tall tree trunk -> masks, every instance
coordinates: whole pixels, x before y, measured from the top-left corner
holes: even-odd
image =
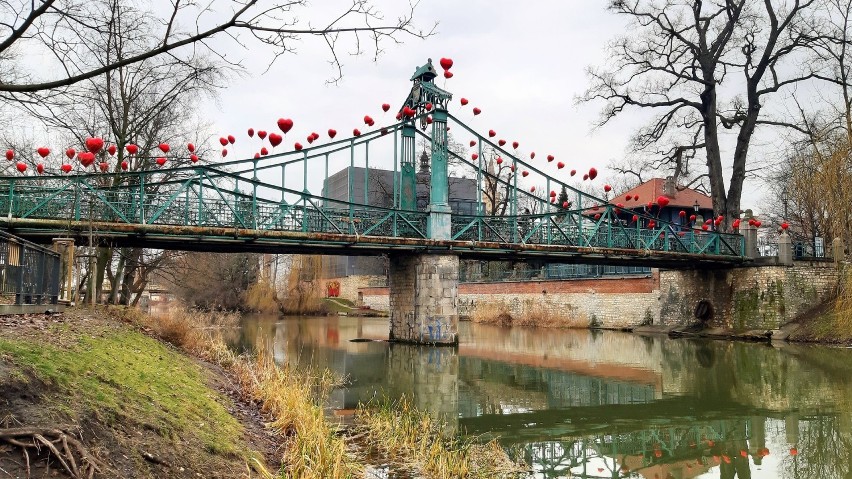
[[[125,305],[130,305],[132,300],[132,290],[135,276],[139,267],[139,262],[142,252],[142,248],[131,248],[129,253],[126,257],[125,269],[122,276],[121,287],[120,304]]]
[[[97,302],[101,302],[101,298],[103,297],[103,286],[105,275],[107,265],[112,261],[113,249],[104,247],[97,247],[97,263],[96,267],[95,288],[96,293],[95,297]]]
[[[129,248],[123,248],[119,250],[119,258],[116,272],[111,282],[111,287],[110,304],[118,304],[120,288],[123,280],[123,274],[126,262],[126,255],[129,254]]]

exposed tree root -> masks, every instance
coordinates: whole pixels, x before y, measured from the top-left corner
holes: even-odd
[[[16,428],[0,429],[0,443],[4,443],[21,448],[26,462],[26,466],[29,478],[30,464],[30,458],[28,449],[35,449],[39,454],[44,447],[48,450],[50,455],[58,461],[68,475],[74,479],[92,479],[96,472],[101,472],[101,464],[88,451],[86,447],[69,432],[69,428],[41,428],[26,427]]]

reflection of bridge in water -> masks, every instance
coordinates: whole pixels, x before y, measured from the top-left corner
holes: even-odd
[[[829,410],[837,398],[830,391],[848,390],[852,377],[820,366],[825,357],[793,348],[790,354],[751,345],[716,342],[673,341],[610,333],[490,328],[467,324],[461,331],[462,344],[455,348],[427,348],[381,342],[351,343],[352,338],[378,336],[387,329],[383,320],[326,318],[313,320],[247,324],[243,331],[243,342],[258,345],[258,338],[276,337],[271,345],[278,360],[310,361],[349,378],[350,386],[333,394],[332,407],[346,411],[374,398],[378,389],[391,397],[408,396],[417,407],[439,415],[460,431],[497,438],[511,451],[534,466],[538,477],[655,478],[688,479],[718,469],[721,478],[749,478],[749,469],[761,464],[766,446],[779,455],[778,444],[798,444],[800,425],[813,436],[819,430],[806,425],[838,420]],[[804,473],[790,478],[817,477]],[[833,350],[829,358],[834,361],[839,351]],[[774,431],[772,441],[766,438],[767,431]],[[731,388],[735,377],[744,379]]]

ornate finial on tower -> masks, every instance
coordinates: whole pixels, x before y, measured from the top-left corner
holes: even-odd
[[[438,74],[432,63],[432,59],[430,57],[426,64],[417,68],[411,78],[413,85],[411,91],[402,108],[400,112],[404,112],[406,106],[415,112],[415,116],[421,116],[420,127],[425,129],[427,124],[424,113],[428,113],[435,109],[446,110],[448,103],[452,98],[452,94],[440,88],[433,83]],[[414,118],[404,116],[403,119],[408,120]]]
[[[420,157],[420,161],[419,172],[422,173],[429,173],[429,167],[430,159],[425,149],[424,149]]]

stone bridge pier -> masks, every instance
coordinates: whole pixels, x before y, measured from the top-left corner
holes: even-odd
[[[390,341],[436,345],[458,345],[458,295],[459,257],[451,254],[419,254],[417,255],[391,255],[389,259],[390,329],[389,337]]]

